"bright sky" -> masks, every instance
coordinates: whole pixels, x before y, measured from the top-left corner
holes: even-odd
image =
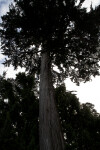
[[[66,83],[67,90],[76,91],[77,96],[82,103],[89,102],[95,105],[95,109],[100,113],[100,92],[99,94],[100,90],[100,75],[99,77],[94,78],[93,77],[91,82],[84,83],[81,83],[80,86],[76,86],[75,84],[70,81],[70,79],[66,79],[65,83]],[[0,54],[0,73],[1,75],[4,70],[8,71],[7,72],[7,77],[15,77],[15,73],[19,71],[23,71],[23,69],[19,68],[18,71],[14,71],[12,66],[8,68],[9,67],[4,68],[3,64],[2,66],[2,62],[3,62],[5,57],[4,56]],[[0,0],[0,16],[4,15],[8,10],[9,9],[8,5],[14,0]],[[94,7],[100,4],[100,0],[86,0],[87,1],[85,1],[83,6],[90,7],[88,6],[92,3],[91,2],[92,1],[93,8]],[[1,18],[0,21],[1,23]]]

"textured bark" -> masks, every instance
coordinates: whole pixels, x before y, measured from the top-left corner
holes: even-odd
[[[61,130],[59,121],[59,117],[57,111],[54,98],[54,91],[52,81],[51,68],[49,54],[46,52],[42,54],[41,65],[41,70],[40,87],[40,94],[39,111],[39,124],[40,142],[40,150],[64,150],[64,141]]]

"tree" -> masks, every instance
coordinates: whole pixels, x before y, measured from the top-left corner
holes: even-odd
[[[67,0],[61,1],[55,0],[14,0],[15,4],[11,4],[10,8],[8,13],[2,17],[1,30],[0,29],[1,38],[1,42],[3,53],[8,56],[7,65],[12,64],[16,69],[19,64],[22,67],[26,67],[27,71],[35,72],[36,75],[40,75],[40,91],[39,112],[40,146],[40,150],[64,150],[64,142],[60,127],[59,120],[54,98],[53,85],[52,81],[53,75],[56,81],[58,76],[61,81],[66,77],[70,76],[72,80],[78,83],[82,80],[86,81],[89,80],[91,75],[98,75],[99,73],[98,68],[99,70],[99,49],[97,49],[98,44],[99,26],[99,18],[97,19],[99,12],[99,6],[96,10],[91,9],[91,11],[87,14],[86,9],[82,9],[81,6],[84,1],[80,1],[78,5],[76,5],[77,0]],[[53,72],[53,66],[57,66],[60,73]]]
[[[66,148],[64,149],[73,150],[81,150],[79,149],[85,150],[83,149],[90,150],[99,150],[100,148],[100,141],[99,143],[100,137],[100,114],[98,114],[94,108],[93,104],[89,103],[81,104],[76,96],[70,92],[66,91],[65,85],[61,85],[55,89],[56,98],[58,110],[60,116],[60,120],[63,128],[64,137],[65,137]]]
[[[6,150],[12,149],[19,150],[33,150],[31,149],[38,150],[39,148],[39,140],[38,129],[39,131],[38,118],[39,115],[38,110],[38,99],[36,95],[36,91],[35,80],[33,77],[33,76],[26,75],[23,73],[19,73],[14,81],[14,79],[6,79],[3,77],[0,78],[0,144],[1,150],[7,149]]]

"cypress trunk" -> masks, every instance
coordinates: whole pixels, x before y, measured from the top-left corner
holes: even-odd
[[[64,138],[63,138],[60,126],[59,119],[59,115],[58,115],[56,106],[54,96],[54,92],[52,80],[51,68],[50,57],[48,52],[46,52],[42,54],[41,63],[41,69],[40,86],[40,93],[39,110],[39,128],[40,146],[40,150],[64,150]]]

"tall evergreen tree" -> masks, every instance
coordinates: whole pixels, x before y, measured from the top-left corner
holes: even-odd
[[[99,23],[100,21],[96,19],[99,15],[99,7],[95,10],[91,9],[91,11],[87,14],[86,10],[81,8],[81,6],[84,0],[80,0],[78,5],[76,5],[77,0],[29,0],[14,0],[15,3],[10,5],[10,8],[8,13],[2,17],[2,21],[0,33],[1,35],[2,49],[4,54],[8,56],[7,64],[12,64],[16,69],[19,65],[22,67],[26,67],[26,69],[32,72],[33,71],[38,75],[40,75],[40,90],[39,113],[40,135],[40,150],[64,150],[64,141],[59,122],[59,119],[55,104],[52,79],[53,75],[57,81],[57,76],[61,79],[70,76],[72,80],[78,83],[82,80],[86,81],[89,80],[91,75],[99,75],[99,65],[98,65],[100,53],[98,48]],[[53,66],[57,66],[60,73],[55,73],[53,70]]]

